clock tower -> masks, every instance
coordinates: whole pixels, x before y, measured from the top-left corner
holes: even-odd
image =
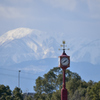
[[[61,56],[59,56],[59,67],[61,67],[63,71],[63,87],[61,91],[61,100],[67,100],[67,91],[65,81],[65,74],[66,68],[70,67],[70,56],[68,56],[65,52],[66,48],[65,50],[66,44],[65,46],[65,41],[63,41],[63,45],[60,46],[64,48],[63,49],[62,48],[63,52]],[[67,50],[69,50],[68,48]]]

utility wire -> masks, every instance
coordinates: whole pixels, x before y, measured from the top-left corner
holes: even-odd
[[[8,74],[0,73],[0,75],[4,75],[12,77],[18,78],[18,76],[16,76]],[[35,79],[23,77],[20,78],[25,79],[32,80],[36,80]]]
[[[9,69],[5,68],[1,68],[0,66],[0,69],[11,71],[14,71],[19,72],[16,70]],[[24,70],[21,70],[21,74],[22,73],[27,74],[38,75],[38,74],[31,73],[27,72],[22,72]]]

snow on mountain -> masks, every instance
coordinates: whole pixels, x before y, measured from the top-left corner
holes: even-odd
[[[9,76],[17,76],[19,68],[21,70],[21,89],[24,90],[27,86],[31,91],[34,84],[35,86],[35,80],[38,76],[42,76],[52,68],[58,66],[58,56],[61,55],[62,51],[57,50],[60,48],[61,48],[60,45],[63,39],[64,41],[65,39],[68,48],[70,48],[70,50],[68,52],[66,49],[66,53],[71,56],[71,65],[68,69],[79,74],[85,81],[89,81],[90,79],[94,81],[98,81],[99,80],[99,76],[100,56],[100,37],[96,37],[92,38],[88,35],[86,33],[86,36],[70,34],[66,33],[48,33],[40,31],[35,29],[23,28],[19,28],[9,31],[1,36],[0,37],[0,67],[2,68],[1,72],[0,72],[2,76],[1,79],[1,84],[9,85],[9,86],[13,88],[16,86],[17,86],[17,77],[15,77],[12,79],[12,77],[6,77]],[[23,77],[30,78],[32,79],[32,81],[28,81],[22,78]],[[33,73],[33,75],[29,74],[31,75],[23,74],[22,72],[28,72]],[[7,70],[4,68],[8,67],[9,69]],[[31,83],[33,85],[28,85]],[[8,81],[10,80],[14,80],[12,81]]]
[[[79,61],[84,61],[87,62],[85,61],[90,62],[94,64],[95,64],[99,63],[100,65],[99,60],[100,62],[100,51],[99,53],[100,47],[100,39],[96,39],[98,40],[94,40],[86,44],[83,44],[81,48],[79,48],[75,53],[74,51],[73,57],[75,58],[76,56],[76,60]],[[80,58],[81,58],[81,59],[80,60]]]
[[[2,44],[6,42],[7,41],[11,41],[15,39],[19,39],[31,33],[33,31],[31,29],[25,28],[27,29],[23,28],[19,28],[14,30],[9,31],[0,37],[0,44]]]
[[[9,31],[1,36],[0,39],[0,65],[10,65],[15,63],[19,63],[25,61],[33,60],[37,60],[47,58],[58,58],[62,51],[58,51],[58,47],[59,48],[62,41],[63,40],[65,40],[67,45],[70,49],[69,51],[65,51],[71,56],[71,61],[76,62],[89,62],[93,64],[100,64],[100,51],[99,53],[100,47],[100,41],[99,37],[97,38],[93,38],[92,40],[89,36],[85,37],[87,36],[84,37],[80,35],[81,36],[77,36],[70,34],[65,33],[52,34],[54,33],[49,34],[45,32],[40,31],[35,29],[23,28],[19,28]]]
[[[56,54],[53,45],[57,44],[56,40],[52,37],[50,37],[47,33],[36,30],[25,28],[20,28],[13,30],[6,33],[0,37],[0,61],[1,65],[9,64],[8,65],[15,63],[19,63],[23,61],[33,60],[38,59],[36,60],[40,59],[53,57],[57,57],[55,56]]]

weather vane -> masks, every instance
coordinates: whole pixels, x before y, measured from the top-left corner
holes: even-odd
[[[63,50],[63,54],[65,54],[65,50],[71,50],[69,49],[70,48],[66,49],[67,45],[65,45],[65,41],[62,41],[63,45],[59,45],[64,49],[60,49],[58,50]]]

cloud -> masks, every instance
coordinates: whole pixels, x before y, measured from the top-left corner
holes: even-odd
[[[76,0],[42,0],[49,3],[55,7],[59,7],[64,9],[72,11],[75,10],[77,4]]]
[[[78,14],[78,17],[88,18],[92,18],[97,19],[95,18],[100,18],[100,0],[42,0],[42,2],[34,0],[2,0],[4,1],[0,1],[0,18],[19,19],[17,18],[24,19],[25,19],[25,21],[29,20],[38,21],[44,21],[42,20],[46,21],[51,20],[54,18],[56,21],[58,17],[60,18],[62,18],[58,16],[62,16],[64,14],[65,14],[64,16],[76,16],[76,18]],[[59,12],[60,13],[54,13],[58,11],[58,10],[60,10]],[[63,12],[59,9],[63,9],[64,13]],[[52,5],[51,7],[47,5],[50,5],[48,4]],[[52,7],[53,9],[55,11],[52,11]],[[55,8],[60,8],[56,10]],[[56,17],[56,14],[60,14],[58,15]],[[51,13],[48,13],[49,12]],[[70,13],[71,12],[73,13]]]
[[[72,11],[83,15],[84,16],[94,18],[100,18],[100,0],[43,0],[43,1],[48,3],[52,5],[53,7],[57,8],[61,8],[66,10],[67,11]]]
[[[4,1],[0,1],[0,17],[3,18],[27,18],[31,15],[32,9],[33,11],[34,13],[34,10],[33,9],[35,4],[34,1],[35,0],[31,1],[33,0],[2,0]]]
[[[16,5],[21,3],[25,4],[23,3],[29,3],[35,1],[33,0],[2,0],[4,1],[0,1],[2,4],[7,4],[8,5],[10,3],[16,4]]]
[[[36,73],[40,72],[44,72],[45,70],[44,66],[38,66],[38,69],[37,66],[36,66],[31,65],[25,68],[20,69],[23,70],[27,72],[32,72]]]
[[[19,8],[12,7],[8,7],[0,6],[0,17],[9,18],[23,18],[24,16]]]
[[[90,11],[90,16],[93,18],[100,18],[100,0],[88,0],[87,4],[88,2],[88,6]]]

